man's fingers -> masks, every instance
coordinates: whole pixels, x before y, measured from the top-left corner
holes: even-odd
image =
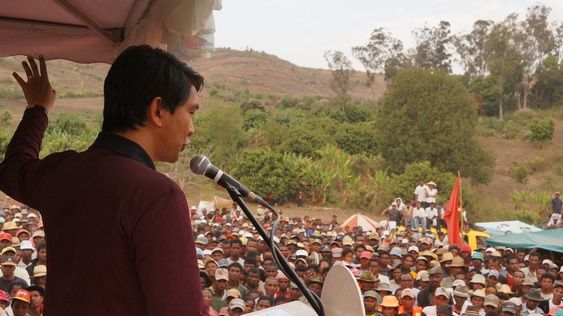
[[[33,77],[40,77],[40,75],[37,64],[33,58],[34,57],[28,56],[27,57],[28,61],[31,67]]]
[[[13,74],[12,74],[15,79],[22,88],[23,88],[26,83],[25,82],[19,75],[20,74],[18,74],[14,72]]]
[[[41,77],[42,77],[48,80],[48,74],[45,60],[43,55],[41,55],[39,56],[39,60],[41,75],[40,73]]]
[[[32,78],[33,76],[32,72],[30,67],[26,61],[22,61],[22,65],[24,69],[24,70],[26,73],[27,78]]]

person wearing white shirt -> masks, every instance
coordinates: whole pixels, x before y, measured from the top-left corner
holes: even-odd
[[[436,203],[436,199],[437,197],[438,191],[436,188],[436,183],[429,181],[426,188],[426,194],[425,201],[428,205],[425,206],[428,207],[430,203]]]
[[[414,197],[415,201],[419,202],[422,204],[426,202],[426,198],[427,192],[428,187],[425,185],[424,180],[420,179],[418,183],[419,183],[417,187],[415,188],[414,193]]]
[[[436,222],[438,215],[438,210],[436,207],[434,202],[431,202],[429,208],[428,206],[425,210],[426,222],[425,228],[430,230],[430,226],[436,226]]]
[[[422,207],[420,202],[417,202],[415,208],[413,208],[413,213],[412,217],[413,223],[413,228],[416,230],[421,225],[426,228],[426,214],[424,208]]]

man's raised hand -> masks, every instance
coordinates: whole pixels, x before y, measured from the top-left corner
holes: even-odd
[[[27,62],[23,60],[22,65],[26,74],[27,82],[14,71],[13,76],[20,86],[21,87],[29,107],[35,106],[37,105],[45,108],[47,112],[52,108],[56,97],[56,92],[52,88],[49,81],[46,64],[43,56],[39,56],[39,69],[34,59],[30,56],[27,56]]]

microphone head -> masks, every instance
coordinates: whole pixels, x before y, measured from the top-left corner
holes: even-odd
[[[196,174],[203,175],[208,168],[211,164],[210,160],[207,157],[203,155],[196,155],[191,159],[190,164],[190,168],[192,172]]]

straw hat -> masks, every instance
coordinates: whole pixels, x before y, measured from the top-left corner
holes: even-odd
[[[391,295],[386,295],[388,296],[384,296],[380,305],[380,306],[385,307],[399,307],[399,303],[396,297]]]

